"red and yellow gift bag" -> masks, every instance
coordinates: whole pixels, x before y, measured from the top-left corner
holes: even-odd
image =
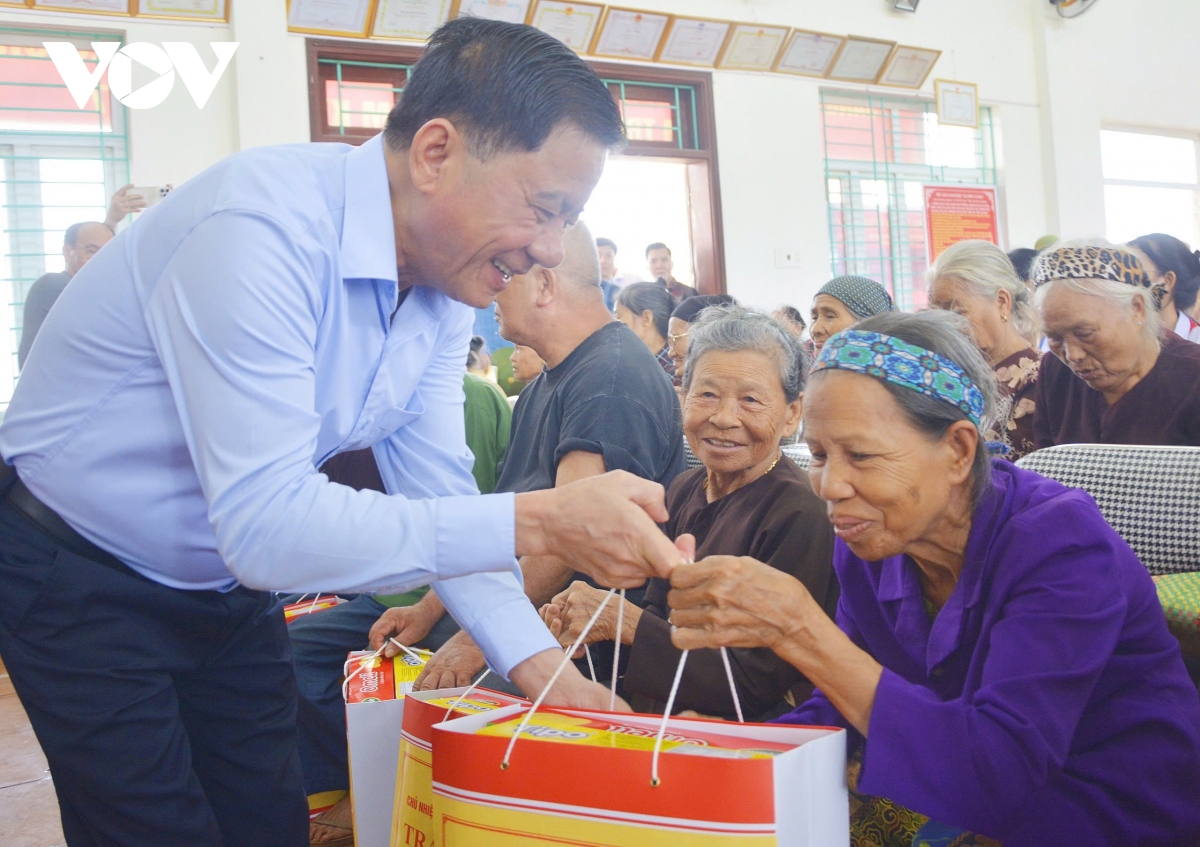
[[[388,658],[367,652],[350,652],[345,665],[345,679],[343,690],[346,706],[347,740],[350,770],[350,791],[353,807],[355,842],[358,847],[387,847],[392,827],[391,812],[400,743],[400,731],[406,700],[425,663],[432,654],[427,651],[415,650]]]
[[[432,742],[433,726],[446,720],[489,711],[528,702],[520,698],[480,688],[474,689],[460,688],[408,693],[403,715],[399,761],[392,821],[391,847],[434,847],[435,816],[432,783]]]
[[[512,847],[516,845],[574,845],[578,847],[784,847],[838,847],[849,844],[845,730],[835,728],[753,724],[675,718],[668,720],[657,760],[657,785],[651,783],[661,716],[564,709],[539,710],[520,734],[505,768],[500,767],[512,738],[528,707],[519,705],[440,723],[433,727],[434,836],[437,847]]]

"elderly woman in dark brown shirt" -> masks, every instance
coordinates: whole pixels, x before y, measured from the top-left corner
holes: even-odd
[[[1131,251],[1105,244],[1070,244],[1043,252],[1034,263],[1035,300],[1051,353],[1043,358],[1036,397],[1035,438],[1038,448],[1067,443],[1089,443],[1200,446],[1200,345],[1182,339],[1162,325],[1158,304],[1162,293]]]
[[[802,581],[832,618],[839,591],[832,570],[833,533],[821,500],[814,494],[806,473],[781,453],[780,440],[796,430],[801,416],[807,365],[801,345],[781,324],[764,314],[735,306],[709,308],[689,329],[689,342],[683,380],[685,437],[704,466],[677,476],[667,494],[669,538],[689,533],[697,537],[697,558],[710,555],[752,556]],[[622,693],[637,711],[663,711],[681,653],[671,643],[666,580],[651,580],[641,607],[625,602],[619,636],[624,669]],[[768,649],[728,650],[742,711],[748,721],[774,716],[806,697],[811,690],[798,671]],[[729,718],[737,717],[720,652],[701,649],[690,654],[676,700],[676,709]],[[563,644],[572,644],[605,593],[578,581],[543,608],[543,617]],[[617,606],[611,600],[587,637],[592,643],[617,638]]]

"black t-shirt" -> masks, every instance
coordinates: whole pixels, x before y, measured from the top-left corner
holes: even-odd
[[[614,320],[592,334],[555,368],[546,370],[522,391],[514,410],[510,442],[501,466],[496,492],[521,492],[554,488],[558,462],[570,452],[583,451],[602,454],[607,471],[623,470],[668,486],[675,476],[685,469],[681,415],[675,389],[649,349],[629,328]]]

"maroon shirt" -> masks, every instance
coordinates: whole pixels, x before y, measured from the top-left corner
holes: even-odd
[[[1040,448],[1067,443],[1087,443],[1200,446],[1200,346],[1169,333],[1164,336],[1158,360],[1148,374],[1114,404],[1109,406],[1102,393],[1091,388],[1054,354],[1043,356],[1038,379],[1034,428],[1036,446]]]

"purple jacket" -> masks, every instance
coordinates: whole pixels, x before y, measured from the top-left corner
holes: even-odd
[[[1200,845],[1200,698],[1186,673],[1178,644],[1168,631],[1152,580],[1133,552],[1108,525],[1088,495],[996,459],[991,490],[975,510],[961,577],[950,599],[931,623],[923,602],[915,565],[900,556],[869,564],[837,541],[833,561],[843,589],[836,618],[840,628],[884,666],[872,712],[859,791],[888,798],[936,821],[1018,845]],[[794,723],[848,726],[819,690],[810,701],[779,720]]]

